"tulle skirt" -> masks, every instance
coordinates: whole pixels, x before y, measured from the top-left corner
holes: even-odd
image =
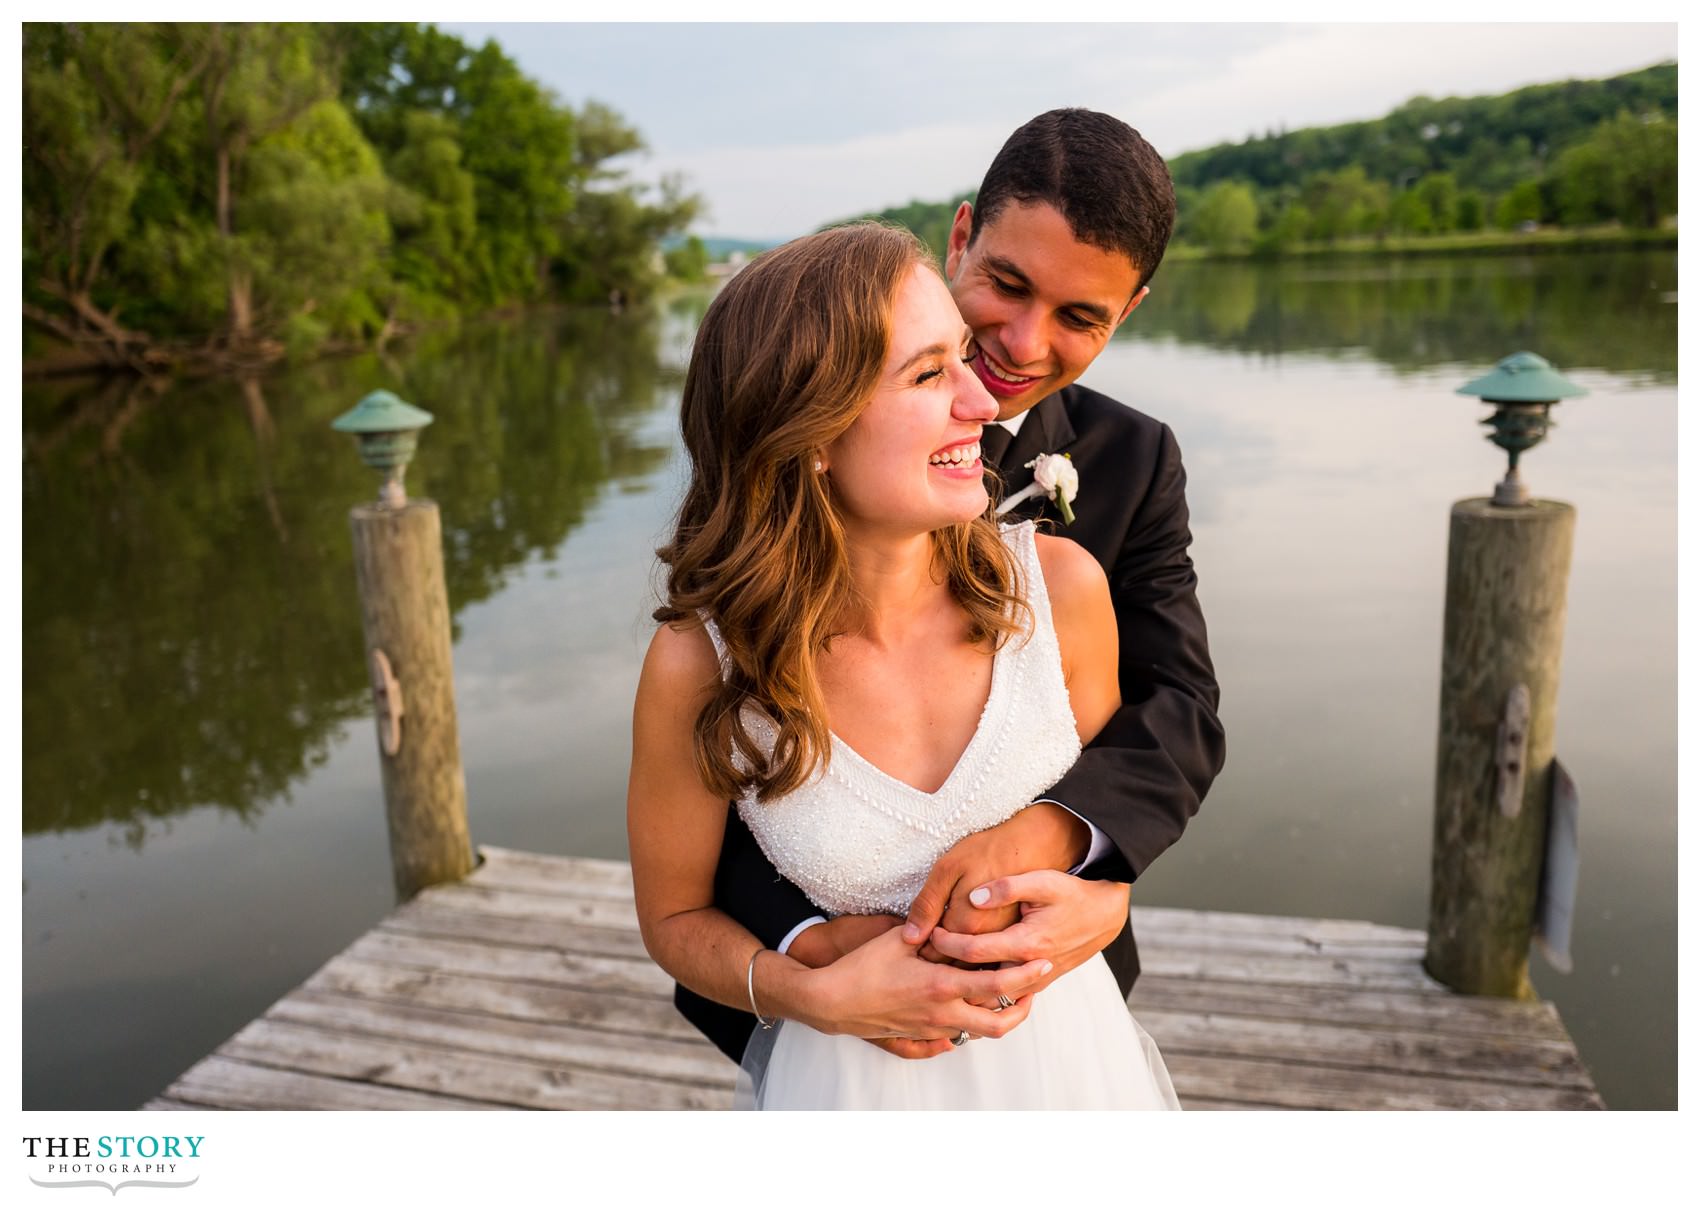
[[[763,1110],[1180,1110],[1173,1087],[1156,1045],[1131,1015],[1101,954],[1055,981],[1038,996],[1026,1021],[1001,1039],[980,1038],[931,1059],[905,1061],[854,1037],[825,1035],[788,1020],[771,1031],[757,1031],[745,1060],[738,1105]]]

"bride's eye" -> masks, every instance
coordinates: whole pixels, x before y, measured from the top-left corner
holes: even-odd
[[[940,376],[944,373],[942,368],[934,367],[922,372],[914,381],[917,386],[922,385],[935,378]]]

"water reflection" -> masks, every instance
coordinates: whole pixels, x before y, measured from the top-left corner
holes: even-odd
[[[1591,368],[1676,381],[1676,253],[1654,252],[1477,256],[1440,259],[1282,263],[1180,262],[1162,267],[1150,297],[1118,337],[1128,340],[1166,336],[1185,342],[1267,354],[1363,351],[1400,372],[1414,371],[1438,362],[1490,365],[1517,349],[1531,348],[1565,370]]]
[[[658,357],[663,317],[570,312],[527,323],[471,328],[426,339],[402,358],[370,356],[316,366],[277,378],[155,386],[127,381],[29,384],[24,391],[24,830],[27,835],[114,822],[134,849],[143,846],[149,822],[209,804],[246,819],[323,761],[335,726],[365,710],[361,633],[347,523],[347,508],[375,491],[376,481],[328,422],[369,389],[386,385],[436,414],[409,479],[414,494],[437,499],[443,510],[446,577],[452,613],[498,592],[512,567],[555,551],[606,487],[641,488],[668,457],[668,447],[641,438],[638,423],[677,391],[677,361]]]

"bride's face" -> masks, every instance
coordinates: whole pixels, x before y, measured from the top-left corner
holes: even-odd
[[[988,504],[978,446],[982,425],[996,417],[997,406],[968,365],[971,336],[945,284],[931,268],[916,264],[900,288],[894,304],[891,342],[876,393],[852,426],[826,449],[826,465],[846,525],[895,536],[923,533],[980,516]]]

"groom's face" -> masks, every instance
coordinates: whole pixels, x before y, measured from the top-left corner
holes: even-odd
[[[982,228],[971,244],[972,208],[964,202],[955,216],[945,264],[955,302],[974,335],[979,350],[972,362],[973,370],[999,407],[999,420],[1011,418],[1078,379],[1144,295],[1137,269],[1126,255],[1080,242],[1059,209],[1047,203],[1023,204],[1009,202]]]

